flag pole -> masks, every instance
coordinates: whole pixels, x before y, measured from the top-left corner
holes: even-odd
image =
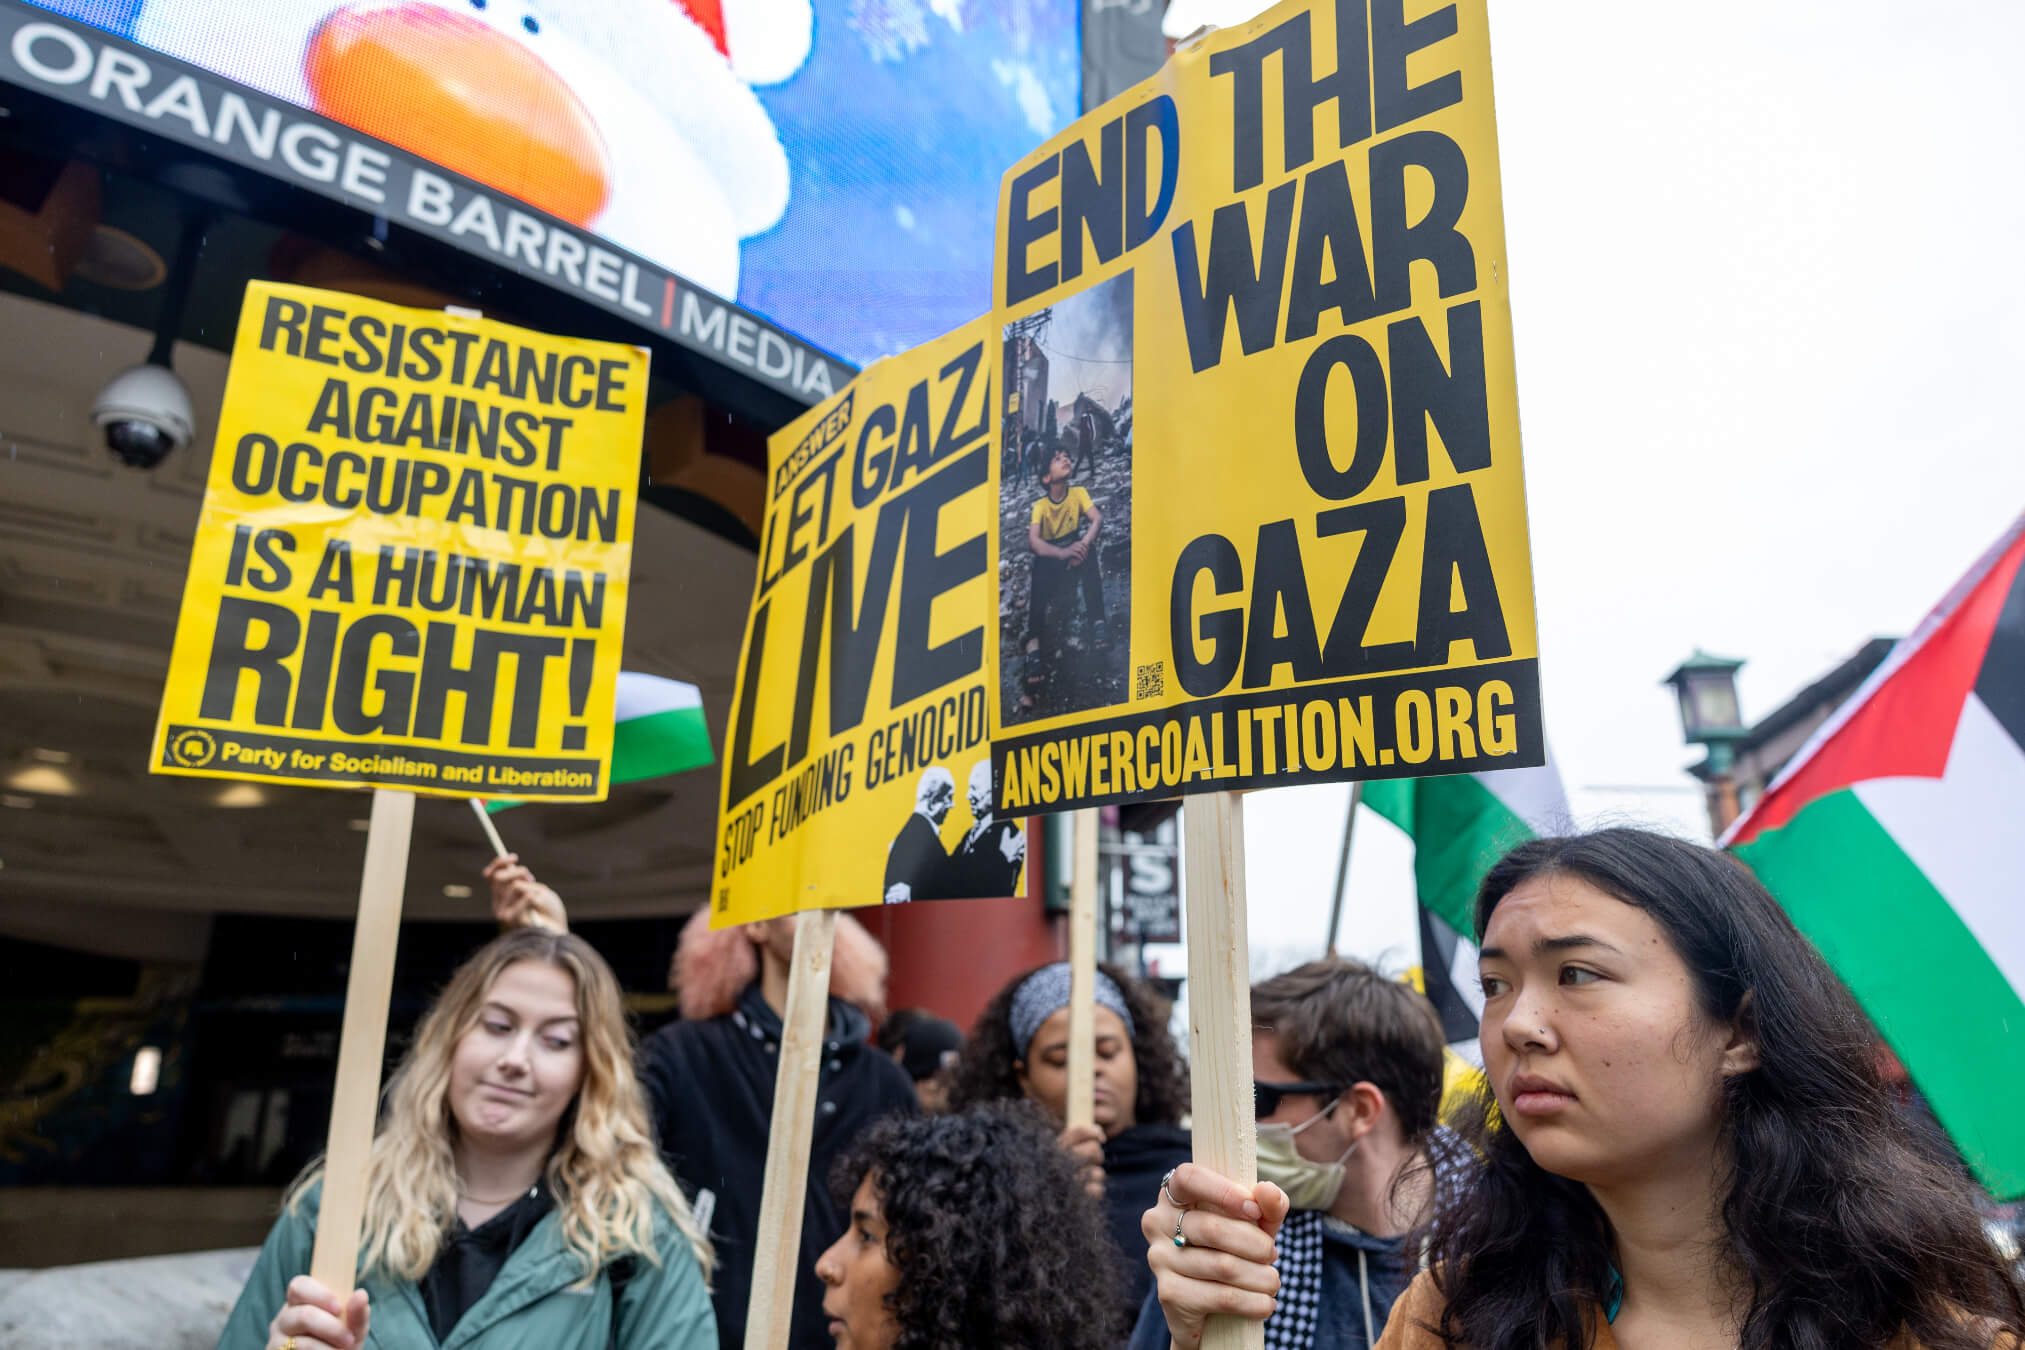
[[[1330,913],[1329,927],[1325,944],[1325,955],[1335,955],[1336,941],[1344,903],[1354,828],[1364,783],[1360,780],[1352,783]]]
[[[477,818],[497,856],[502,857],[507,856],[507,849],[481,799],[474,797],[468,799],[471,809]]]

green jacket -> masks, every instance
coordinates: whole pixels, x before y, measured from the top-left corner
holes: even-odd
[[[460,1320],[440,1350],[716,1350],[718,1341],[712,1307],[698,1263],[680,1233],[668,1222],[659,1226],[659,1267],[635,1256],[630,1277],[615,1300],[608,1265],[587,1288],[574,1288],[582,1275],[578,1258],[563,1246],[558,1212],[550,1210],[511,1255],[488,1291]],[[321,1188],[311,1189],[294,1212],[284,1212],[272,1228],[220,1338],[219,1350],[262,1350],[269,1340],[268,1326],[284,1304],[288,1281],[309,1271]],[[416,1283],[370,1276],[362,1281],[372,1306],[367,1350],[438,1350]]]

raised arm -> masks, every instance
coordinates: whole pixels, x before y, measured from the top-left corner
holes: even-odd
[[[493,913],[501,928],[538,927],[560,932],[569,931],[566,910],[558,894],[551,888],[539,882],[531,871],[520,863],[516,853],[495,857],[482,871],[490,887]]]

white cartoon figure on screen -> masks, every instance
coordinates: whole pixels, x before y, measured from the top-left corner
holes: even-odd
[[[590,231],[725,296],[737,294],[741,241],[774,226],[789,204],[789,167],[775,127],[752,88],[786,81],[808,60],[814,30],[811,0],[607,0],[595,6],[536,0],[264,0],[255,7],[181,0],[149,0],[136,20],[135,40],[325,115]],[[523,228],[516,234],[495,212],[474,208],[439,222],[536,271],[581,268],[573,241]]]

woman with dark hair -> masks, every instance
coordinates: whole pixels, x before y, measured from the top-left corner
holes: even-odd
[[[1164,1001],[1115,966],[1099,964],[1095,985],[1094,1126],[1061,1130],[1061,1146],[1086,1161],[1086,1184],[1103,1195],[1120,1278],[1117,1318],[1122,1338],[1152,1285],[1139,1224],[1147,1200],[1167,1172],[1192,1157],[1191,1139],[1179,1123],[1189,1101],[1188,1076],[1167,1027],[1168,1009]],[[1015,978],[982,1010],[962,1051],[948,1097],[953,1111],[984,1102],[1025,1098],[1037,1104],[1059,1128],[1066,1121],[1069,965],[1057,962]]]
[[[1868,1023],[1827,965],[1748,870],[1721,853],[1641,830],[1613,829],[1522,844],[1493,867],[1478,890],[1474,920],[1485,1000],[1481,1029],[1489,1093],[1477,1101],[1474,1142],[1483,1159],[1469,1188],[1443,1197],[1430,1238],[1431,1267],[1399,1301],[1381,1345],[1389,1350],[1662,1347],[1976,1350],[2017,1346],[2025,1325],[2025,1292],[1983,1235],[1970,1185],[1936,1145],[1909,1127],[1879,1078]],[[1248,1193],[1208,1171],[1184,1167],[1172,1184],[1190,1210],[1187,1248],[1156,1254],[1162,1303],[1177,1345],[1192,1345],[1208,1311],[1266,1312],[1275,1284],[1264,1262],[1286,1200],[1267,1185]]]
[[[822,1307],[838,1350],[1101,1350],[1117,1343],[1110,1313],[1117,1302],[1097,1203],[1077,1185],[1075,1160],[1055,1146],[1040,1115],[1029,1106],[1001,1102],[947,1117],[888,1117],[862,1134],[832,1172],[832,1189],[849,1226],[817,1261],[814,1271],[826,1289]]]

